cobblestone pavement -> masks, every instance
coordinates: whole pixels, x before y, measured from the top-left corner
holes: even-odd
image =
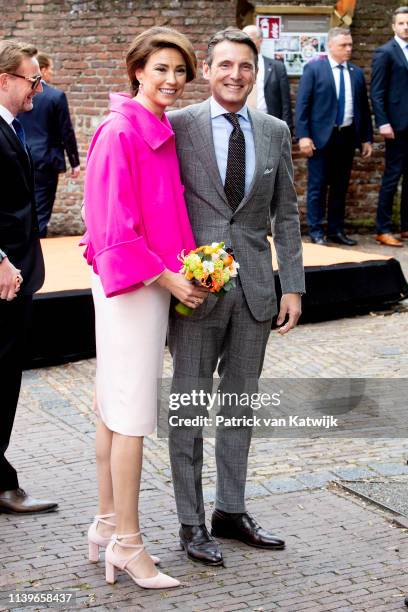
[[[228,540],[222,541],[227,568],[207,569],[188,561],[177,546],[177,525],[166,442],[152,437],[146,443],[141,503],[142,523],[149,550],[161,556],[163,569],[182,580],[183,587],[169,592],[147,592],[133,585],[125,574],[114,587],[105,583],[103,565],[87,563],[86,531],[95,509],[96,492],[93,440],[92,390],[95,361],[91,360],[61,366],[25,372],[18,415],[8,456],[19,469],[21,484],[35,494],[52,497],[60,502],[59,513],[22,517],[0,514],[0,589],[78,589],[76,608],[147,610],[224,611],[247,609],[260,612],[278,609],[293,612],[298,610],[352,612],[404,610],[403,595],[407,593],[408,531],[395,526],[392,515],[343,492],[334,481],[378,476],[395,478],[407,473],[408,440],[402,439],[255,439],[252,445],[248,481],[248,508],[262,524],[285,536],[287,547],[284,551],[264,552]],[[302,325],[282,339],[273,331],[267,348],[264,376],[281,378],[334,377],[399,378],[408,376],[408,311],[404,306],[398,311],[371,314],[334,321]],[[215,468],[211,441],[206,441],[204,485],[209,518],[213,502]],[[391,254],[393,250],[382,251],[365,237],[363,248]],[[396,253],[407,275],[408,259],[404,253]],[[171,375],[171,362],[166,354],[165,375]]]

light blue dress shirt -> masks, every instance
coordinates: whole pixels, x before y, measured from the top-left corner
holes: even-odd
[[[212,97],[210,99],[210,105],[212,132],[216,159],[222,183],[224,186],[225,182],[228,154],[229,139],[233,128],[232,124],[222,115],[229,112],[225,109]],[[255,168],[255,147],[252,126],[248,114],[248,109],[245,104],[237,113],[240,125],[244,135],[245,141],[245,195],[247,195],[254,176]]]

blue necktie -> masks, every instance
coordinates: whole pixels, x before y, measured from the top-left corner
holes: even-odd
[[[337,66],[340,71],[340,81],[338,101],[336,120],[336,126],[340,126],[344,123],[345,103],[345,88],[344,69],[343,65],[340,64]]]
[[[25,133],[22,125],[19,120],[15,118],[12,122],[12,125],[16,133],[16,134],[20,141],[25,151],[27,152],[26,141]]]

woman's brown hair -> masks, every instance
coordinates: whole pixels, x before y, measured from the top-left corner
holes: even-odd
[[[149,29],[139,34],[133,41],[126,55],[126,65],[131,88],[132,95],[136,95],[139,87],[139,82],[134,74],[136,70],[144,67],[148,59],[152,54],[160,49],[167,48],[172,48],[178,50],[184,58],[186,65],[187,76],[186,81],[189,82],[195,78],[197,69],[197,61],[193,46],[187,37],[183,34],[171,28],[157,26]]]

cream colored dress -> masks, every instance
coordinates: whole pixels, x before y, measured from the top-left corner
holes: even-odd
[[[156,426],[158,380],[162,374],[164,351],[169,311],[170,293],[155,283],[140,288],[114,297],[106,298],[98,275],[92,272],[92,290],[95,308],[96,347],[97,355],[96,388],[97,405],[100,416],[106,426],[112,431],[131,436],[144,436],[152,433]]]

